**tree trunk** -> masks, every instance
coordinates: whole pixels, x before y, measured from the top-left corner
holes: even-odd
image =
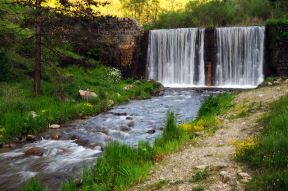
[[[39,96],[40,95],[41,81],[41,38],[40,13],[41,0],[36,0],[35,7],[36,7],[35,26],[35,58],[34,77],[34,92],[35,96]]]

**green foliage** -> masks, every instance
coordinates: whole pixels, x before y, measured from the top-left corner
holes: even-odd
[[[7,57],[5,53],[0,51],[0,81],[5,81],[9,79],[11,75],[11,67],[8,61]]]
[[[176,120],[175,116],[173,112],[168,112],[167,117],[166,125],[163,131],[163,138],[165,141],[174,140],[180,140],[182,138],[183,132],[177,126]]]
[[[247,185],[247,189],[250,190],[268,190],[283,191],[287,191],[288,189],[288,174],[287,170],[283,171],[275,171],[267,172],[263,175],[261,176],[257,176],[250,181]]]
[[[50,78],[49,81],[42,81],[42,96],[38,97],[34,97],[32,93],[32,81],[28,80],[24,80],[21,82],[0,83],[0,142],[23,134],[34,133],[47,129],[49,123],[63,123],[68,120],[74,119],[84,115],[94,115],[107,109],[114,105],[128,101],[129,98],[146,98],[151,96],[154,90],[155,85],[144,81],[139,81],[132,85],[134,86],[127,91],[123,89],[128,84],[120,78],[118,70],[112,69],[98,64],[97,67],[87,70],[83,67],[73,66],[61,69],[61,75],[57,74]],[[79,89],[88,89],[96,93],[98,97],[94,99],[85,101],[78,98],[78,93]],[[32,111],[36,112],[37,116],[33,119],[32,115]]]
[[[193,188],[192,191],[204,191],[204,187],[202,186],[197,186]]]
[[[168,112],[167,117],[167,122],[162,136],[156,140],[153,146],[146,142],[139,142],[138,146],[137,148],[116,142],[109,143],[102,156],[98,158],[96,164],[93,168],[84,170],[82,178],[83,182],[81,186],[81,190],[125,190],[134,183],[143,179],[149,171],[152,165],[159,155],[168,153],[180,148],[181,143],[184,141],[186,136],[184,132],[178,130],[175,117],[172,112]],[[69,188],[73,188],[74,182],[70,181],[62,186],[62,190],[69,190]],[[157,187],[161,187],[164,183],[161,182]],[[166,148],[165,152],[163,152],[163,148]],[[172,134],[176,132],[177,136]],[[177,147],[171,146],[177,144]]]
[[[201,107],[198,114],[198,118],[201,118],[210,116],[214,116],[218,115],[232,106],[231,103],[234,97],[234,95],[230,93],[225,93],[218,95],[214,96],[210,96],[205,98],[204,102]]]
[[[191,182],[195,182],[207,179],[209,175],[209,168],[208,167],[204,168],[205,169],[199,171],[194,174],[190,180]]]
[[[261,137],[259,139],[259,144],[254,147],[244,150],[244,154],[238,157],[237,159],[244,162],[248,163],[252,168],[261,168],[265,169],[263,173],[255,178],[250,185],[252,187],[257,187],[265,190],[267,188],[278,188],[273,190],[287,190],[287,182],[288,148],[288,142],[287,138],[288,134],[288,97],[284,96],[279,100],[273,103],[270,114],[264,119],[263,124],[265,127]]]
[[[265,20],[271,18],[278,9],[274,10],[272,4],[267,0],[233,0],[227,1],[213,0],[205,2],[197,1],[191,1],[187,4],[185,9],[181,11],[173,12],[167,12],[160,14],[159,19],[147,28],[164,28],[197,27],[216,27],[220,26],[241,25],[255,25],[263,24]],[[282,14],[282,18],[285,18],[285,14]]]
[[[181,144],[187,140],[188,140],[188,135],[181,129],[177,127],[176,120],[174,113],[170,112],[168,112],[167,115],[167,119],[165,127],[163,130],[163,135],[159,138],[156,139],[154,145],[155,152],[157,155],[161,155],[169,153],[176,150],[179,150],[181,146]]]
[[[35,178],[31,178],[24,187],[23,191],[44,191],[46,190],[42,184]]]

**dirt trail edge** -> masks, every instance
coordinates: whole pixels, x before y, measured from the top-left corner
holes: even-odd
[[[287,81],[253,90],[244,91],[237,95],[234,101],[235,106],[219,118],[223,119],[223,128],[219,129],[213,136],[205,136],[199,137],[196,144],[187,145],[180,151],[164,158],[164,160],[157,164],[155,166],[145,181],[131,188],[130,190],[169,190],[190,191],[201,185],[206,190],[217,191],[244,190],[244,183],[248,181],[254,173],[244,166],[234,161],[233,158],[235,151],[231,142],[244,139],[258,134],[262,128],[258,121],[269,109],[269,104],[283,96],[288,94],[288,82]],[[190,181],[192,176],[196,173],[206,168],[207,166],[209,170],[209,175],[207,179],[198,181]],[[249,105],[253,108],[245,115],[240,117],[238,116],[237,104],[241,109],[241,105]]]

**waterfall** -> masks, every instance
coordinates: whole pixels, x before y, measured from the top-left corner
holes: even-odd
[[[231,27],[227,28],[216,28],[217,56],[217,61],[215,79],[215,85],[219,87],[237,88],[238,87],[244,88],[251,87],[257,87],[264,79],[263,71],[264,53],[264,45],[265,27]]]
[[[205,66],[204,59],[204,43],[205,29],[189,28],[184,29],[151,30],[149,34],[147,62],[148,78],[156,80],[160,82],[167,87],[206,87],[205,81],[211,81],[205,78]],[[213,80],[214,86],[220,88],[253,88],[258,86],[264,79],[263,69],[264,59],[264,49],[265,27],[259,26],[253,27],[238,27],[216,28],[212,38],[216,39],[206,43],[213,43],[211,47],[215,47],[214,51],[210,49],[205,50],[209,52],[205,55],[214,57],[205,59],[212,61],[212,71],[206,77]]]
[[[188,28],[186,29],[179,29],[157,30],[151,30],[149,34],[148,51],[148,78],[156,80],[160,82],[167,87],[182,87],[205,86],[205,77],[204,54],[204,29]]]

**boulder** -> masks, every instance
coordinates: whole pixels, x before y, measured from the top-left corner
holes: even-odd
[[[238,171],[237,174],[238,179],[242,182],[246,183],[250,181],[252,179],[250,175],[248,173],[240,171]]]
[[[154,90],[153,95],[156,96],[160,96],[164,95],[165,88],[164,87],[161,83],[158,88]]]
[[[133,120],[133,118],[128,116],[127,118],[126,116],[126,120]]]
[[[79,95],[81,99],[85,100],[89,100],[97,98],[97,94],[94,92],[87,90],[79,90]]]
[[[35,142],[36,140],[36,136],[32,135],[27,135],[26,137],[26,141],[31,142]]]
[[[34,148],[31,148],[25,151],[25,155],[28,156],[43,156],[43,155],[45,152],[46,151],[42,148],[36,147],[32,147]]]
[[[127,91],[135,86],[133,84],[129,84],[127,85],[122,89],[126,91]]]
[[[52,129],[59,129],[61,126],[58,124],[52,124],[50,125],[49,123],[49,128]]]

